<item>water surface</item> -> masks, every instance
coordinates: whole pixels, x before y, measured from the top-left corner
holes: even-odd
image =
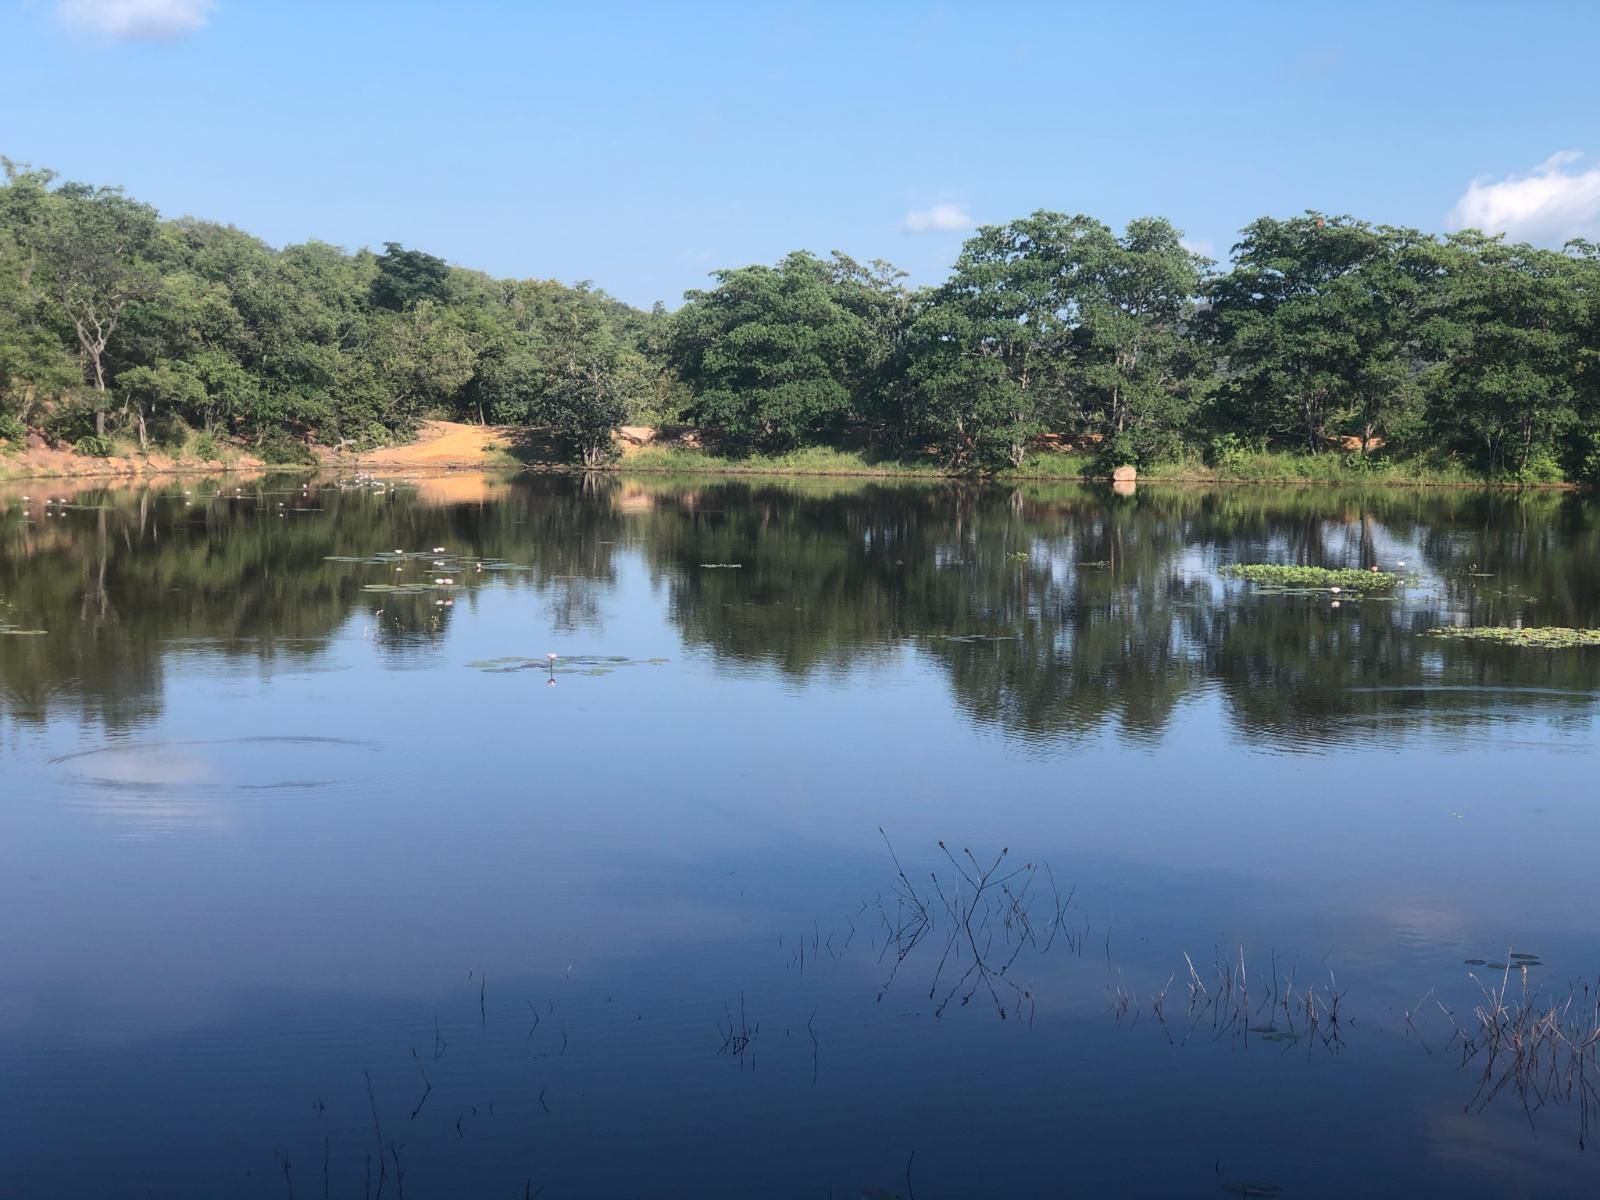
[[[1440,623],[1600,625],[1600,522],[1575,497],[1411,491],[1101,489],[457,476],[374,484],[291,478],[70,491],[44,480],[0,492],[0,628],[0,666],[0,1173],[6,1196],[450,1196],[740,1196],[1594,1195],[1592,1060],[1554,1059],[1531,1077],[1463,1047],[1485,1006],[1575,995],[1562,1030],[1594,1029],[1599,650],[1536,651],[1428,639]],[[1393,599],[1271,592],[1217,574],[1238,560],[1385,567],[1408,577]]]

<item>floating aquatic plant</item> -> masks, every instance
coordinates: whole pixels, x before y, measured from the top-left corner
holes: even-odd
[[[1529,648],[1554,649],[1600,646],[1600,629],[1574,628],[1551,626],[1529,627],[1506,627],[1486,626],[1470,627],[1444,626],[1429,630],[1428,635],[1455,640],[1484,641]]]
[[[0,618],[0,636],[42,636],[48,632],[42,629],[26,628],[8,622]],[[14,608],[11,603],[4,601],[0,601],[0,608]]]
[[[1374,591],[1387,592],[1399,585],[1400,577],[1392,572],[1265,564],[1231,564],[1221,568],[1221,574],[1255,583],[1290,588],[1330,590],[1335,589],[1363,592]]]
[[[589,676],[604,676],[621,667],[637,665],[664,665],[672,660],[664,658],[635,659],[624,656],[606,656],[578,655],[534,658],[519,656],[508,656],[467,662],[468,667],[488,673],[507,673],[529,670],[547,672],[551,674],[575,674]]]
[[[420,582],[411,584],[371,584],[363,585],[362,591],[375,593],[408,595],[461,590],[461,585],[452,583],[430,582]]]

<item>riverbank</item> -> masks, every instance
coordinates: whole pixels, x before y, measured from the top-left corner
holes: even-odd
[[[108,457],[81,456],[70,449],[35,445],[0,453],[0,480],[110,477],[128,480],[171,474],[214,474],[272,469],[380,472],[519,470],[578,471],[551,430],[425,420],[412,441],[354,454],[313,446],[305,463],[270,464],[241,445],[222,447],[213,458],[165,450],[142,454],[127,445]],[[703,442],[698,430],[624,426],[617,436],[618,457],[602,470],[678,475],[800,476],[935,480],[966,477],[929,454],[888,455],[866,448],[807,447],[780,454],[733,454]],[[1139,482],[1207,485],[1256,484],[1577,490],[1578,485],[1567,481],[1487,479],[1446,458],[1399,459],[1331,451],[1319,455],[1238,451],[1213,464],[1196,455],[1140,469]],[[1083,481],[1106,478],[1093,450],[1046,444],[1033,451],[1021,467],[995,473],[996,481]]]
[[[264,460],[242,449],[229,449],[216,458],[204,458],[183,452],[165,449],[142,453],[127,447],[105,456],[82,455],[66,447],[31,446],[23,449],[0,452],[0,481],[18,481],[30,479],[109,479],[131,482],[163,475],[189,475],[257,472],[269,466]]]
[[[1522,481],[1485,479],[1456,463],[1412,460],[1387,461],[1331,452],[1315,456],[1266,452],[1235,455],[1223,464],[1207,464],[1197,456],[1140,469],[1136,480],[1141,483],[1412,487],[1577,490],[1579,485],[1566,481]],[[725,455],[709,449],[645,444],[624,454],[614,468],[629,472],[774,476],[804,475],[935,480],[968,477],[935,461],[881,457],[865,451],[810,447],[779,455]],[[1108,481],[1103,467],[1090,452],[1044,449],[1033,452],[1021,467],[995,472],[995,481]]]

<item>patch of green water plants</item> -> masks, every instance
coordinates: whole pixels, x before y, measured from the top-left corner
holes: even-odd
[[[1459,626],[1443,626],[1429,630],[1428,635],[1452,640],[1483,641],[1528,648],[1547,649],[1562,649],[1600,646],[1600,629],[1572,628],[1552,626],[1533,627]]]
[[[1270,585],[1287,589],[1335,589],[1365,592],[1387,592],[1398,586],[1401,577],[1391,572],[1266,564],[1232,564],[1220,568],[1223,575],[1263,585]]]

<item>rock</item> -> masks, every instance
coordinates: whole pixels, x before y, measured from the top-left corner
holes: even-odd
[[[1130,465],[1125,465],[1114,468],[1111,477],[1114,482],[1134,482],[1137,478],[1137,467]]]

